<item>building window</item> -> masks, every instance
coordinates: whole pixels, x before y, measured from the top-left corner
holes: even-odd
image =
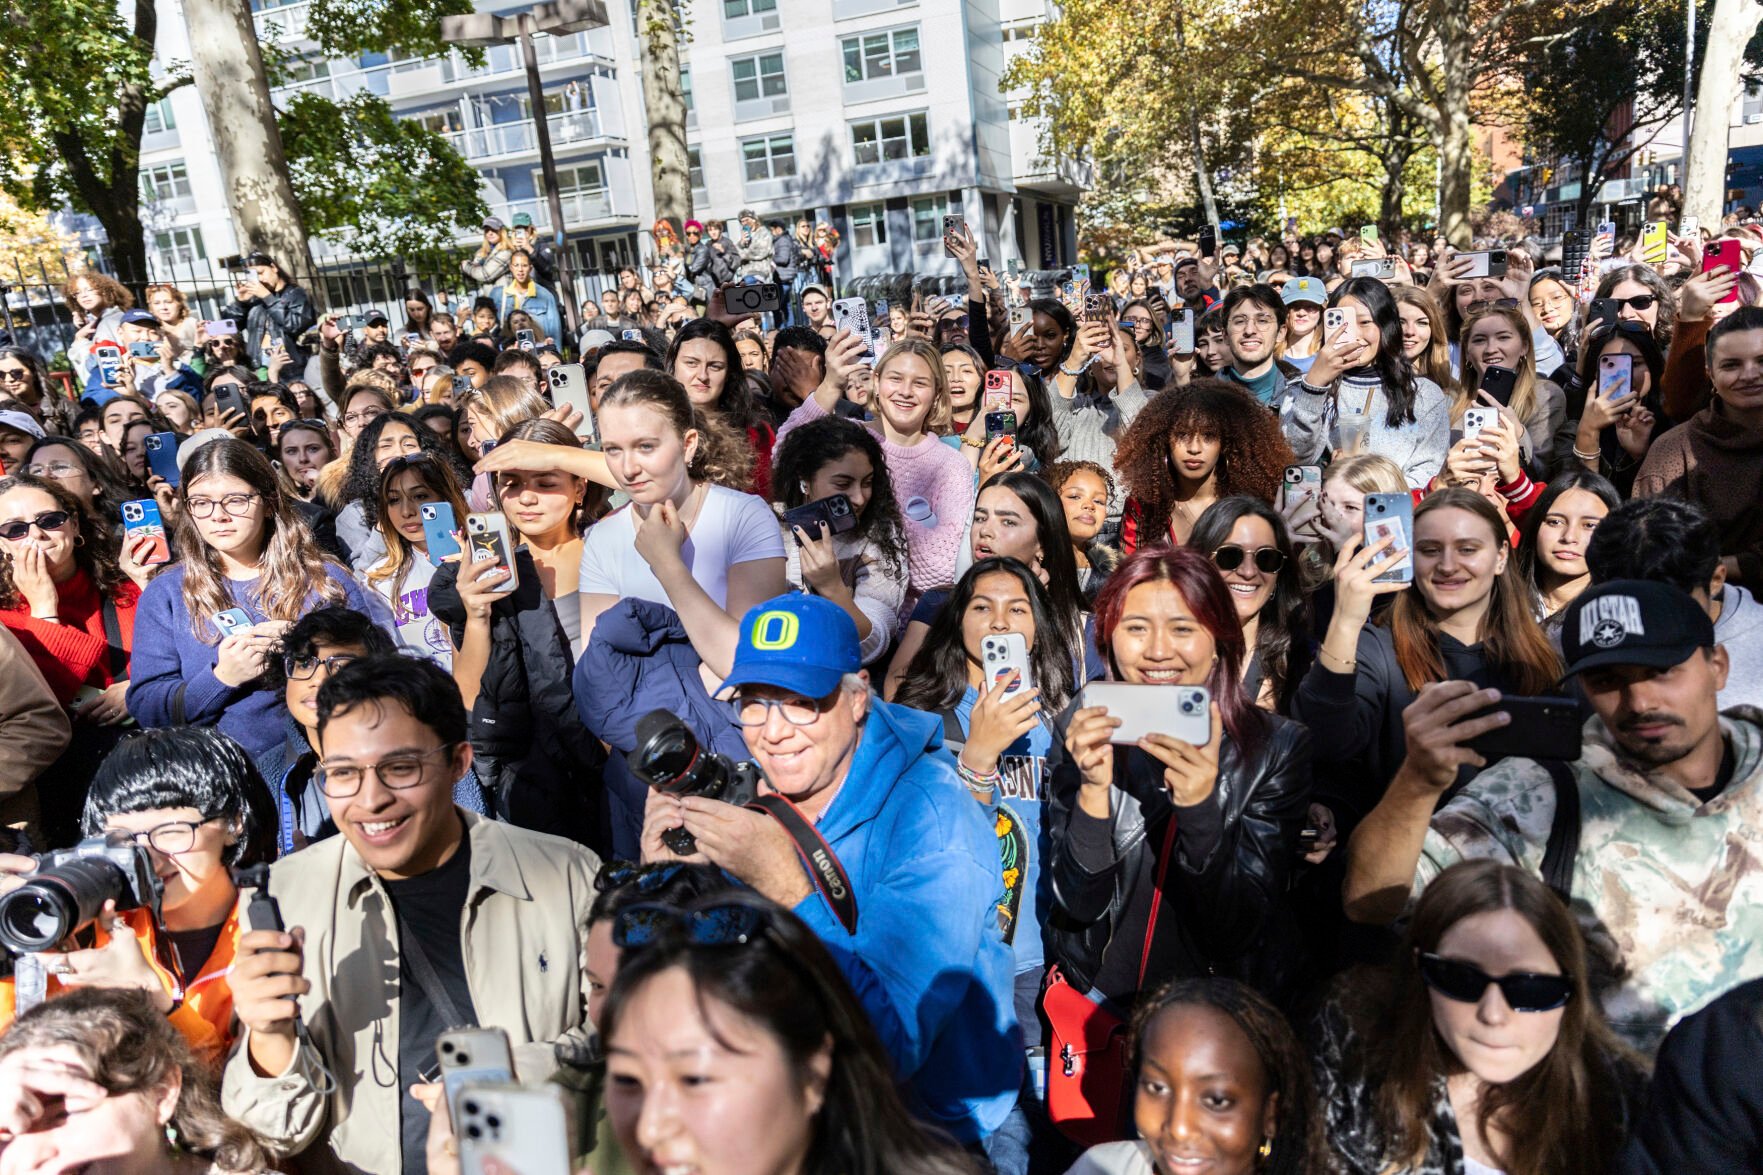
[[[930,156],[926,113],[920,113],[880,118],[851,124],[854,161],[858,165]]]
[[[146,107],[143,134],[149,135],[177,129],[170,98],[163,98]]]
[[[736,102],[750,102],[765,98],[781,97],[787,93],[783,53],[765,54],[732,60],[730,68],[734,81],[734,93]]]
[[[297,85],[326,79],[331,76],[331,64],[328,58],[318,54],[302,54],[290,57],[284,64],[284,85]]]
[[[743,140],[741,146],[747,183],[793,177],[796,173],[792,134],[783,134]]]
[[[692,76],[690,67],[682,67],[680,75],[680,87],[685,111],[689,115],[695,113]]]
[[[859,248],[886,245],[886,219],[885,206],[879,203],[853,206],[849,209],[849,220],[854,246]]]
[[[438,134],[444,134],[464,130],[463,118],[456,106],[409,116],[409,120],[429,131]]]
[[[557,168],[558,191],[561,195],[588,194],[599,194],[604,192],[606,187],[601,163],[597,160]],[[535,192],[542,197],[545,190],[542,169],[534,169],[532,173]]]
[[[765,13],[774,13],[777,9],[777,0],[723,0],[724,18],[728,21]]]
[[[185,163],[180,161],[142,169],[139,176],[142,202],[159,203],[192,195]]]
[[[206,259],[200,228],[190,227],[154,233],[153,249],[166,266],[192,266],[198,261]]]
[[[950,212],[948,197],[942,195],[912,199],[910,203],[913,226],[913,240],[920,245],[942,241],[942,218]]]
[[[694,146],[689,146],[687,150],[688,169],[690,186],[693,190],[707,190],[701,157],[701,148]]]
[[[922,68],[918,28],[912,27],[847,38],[842,42],[846,83],[852,83],[920,72]]]

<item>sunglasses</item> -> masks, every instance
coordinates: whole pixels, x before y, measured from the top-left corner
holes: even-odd
[[[0,368],[0,380],[5,380],[17,382],[23,382],[30,377],[30,369],[23,367],[15,368]]]
[[[622,949],[641,948],[671,936],[678,936],[694,946],[720,946],[746,944],[760,934],[767,922],[764,909],[744,904],[706,904],[687,909],[659,903],[635,903],[617,914],[612,927],[613,942]]]
[[[1656,295],[1650,293],[1624,298],[1615,298],[1609,299],[1621,307],[1625,306],[1643,312],[1652,308],[1658,300]]]
[[[56,510],[39,514],[34,519],[10,521],[0,526],[0,538],[9,541],[17,541],[26,537],[33,526],[46,532],[57,530],[66,525],[71,517],[67,511]]]
[[[1491,309],[1519,309],[1519,303],[1517,299],[1508,297],[1497,299],[1472,301],[1469,306],[1470,313],[1479,313]]]
[[[1214,550],[1213,559],[1220,571],[1229,572],[1238,569],[1251,553],[1246,548],[1235,545],[1224,545]],[[1262,573],[1274,574],[1280,571],[1286,563],[1286,555],[1275,547],[1259,547],[1252,552],[1255,567]]]
[[[1559,1009],[1569,1002],[1573,994],[1573,982],[1569,976],[1516,972],[1498,977],[1491,976],[1474,965],[1419,951],[1417,955],[1418,970],[1427,986],[1454,1001],[1465,1003],[1479,1003],[1490,983],[1498,985],[1507,1004],[1516,1012],[1541,1012]]]

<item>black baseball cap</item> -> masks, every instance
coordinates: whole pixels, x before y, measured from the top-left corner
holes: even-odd
[[[372,326],[376,325],[389,324],[389,319],[384,312],[377,310],[371,310],[364,317],[364,325]]]
[[[1703,607],[1682,590],[1670,584],[1644,580],[1613,580],[1585,591],[1567,608],[1561,633],[1568,678],[1600,666],[1615,665],[1667,668],[1683,663],[1697,650],[1711,648],[1716,644],[1713,624]]]

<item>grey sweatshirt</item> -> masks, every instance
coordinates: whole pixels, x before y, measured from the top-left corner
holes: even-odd
[[[1722,609],[1715,627],[1716,640],[1726,648],[1730,665],[1726,687],[1719,693],[1718,704],[1723,711],[1735,705],[1763,706],[1763,604],[1745,588],[1729,582],[1724,587],[1721,599]]]
[[[1411,488],[1424,488],[1442,467],[1450,444],[1450,400],[1436,382],[1416,376],[1415,421],[1391,428],[1387,422],[1389,405],[1380,380],[1374,376],[1348,375],[1340,379],[1338,393],[1314,390],[1300,378],[1289,381],[1280,414],[1283,431],[1300,464],[1317,464],[1328,445],[1330,432],[1337,413],[1336,398],[1345,398],[1349,409],[1363,403],[1370,419],[1366,442],[1361,451],[1383,455],[1402,468]]]

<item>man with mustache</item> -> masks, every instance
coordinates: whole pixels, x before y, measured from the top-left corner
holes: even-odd
[[[1743,980],[1763,976],[1763,863],[1751,847],[1763,809],[1763,710],[1741,704],[1721,713],[1717,700],[1730,666],[1706,611],[1684,591],[1665,583],[1619,579],[1587,590],[1567,609],[1561,636],[1569,677],[1577,679],[1594,715],[1584,726],[1582,752],[1572,764],[1507,757],[1482,772],[1443,807],[1436,806],[1462,764],[1483,765],[1467,741],[1507,723],[1496,692],[1460,680],[1428,685],[1404,714],[1408,752],[1382,800],[1352,837],[1344,895],[1349,916],[1361,922],[1391,921],[1441,870],[1463,859],[1494,858],[1559,882],[1565,879],[1591,946],[1595,986],[1613,1028],[1637,1047],[1651,1051],[1671,1024]]]

